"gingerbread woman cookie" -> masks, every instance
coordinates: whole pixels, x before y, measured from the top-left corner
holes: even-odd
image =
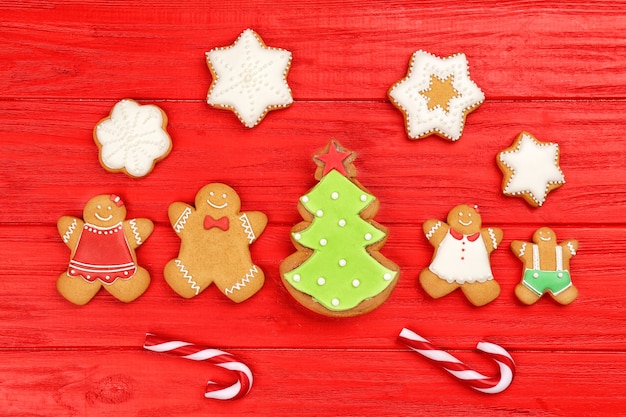
[[[469,301],[476,306],[482,306],[494,300],[500,294],[500,287],[493,276],[490,264],[489,256],[499,245],[503,237],[502,229],[495,228],[482,228],[482,220],[476,209],[466,205],[459,205],[451,210],[447,217],[447,223],[435,219],[427,220],[422,227],[426,237],[431,244],[435,248],[433,257],[429,267],[421,271],[419,278],[420,284],[431,297],[438,298],[445,296],[460,287]]]
[[[232,301],[241,302],[255,294],[264,285],[264,272],[252,262],[249,247],[263,231],[267,224],[267,216],[259,211],[240,212],[240,199],[235,190],[225,184],[213,183],[205,186],[195,195],[195,208],[182,202],[175,202],[170,205],[168,213],[173,228],[181,240],[181,244],[178,257],[168,262],[164,270],[165,279],[175,292],[186,298],[193,298],[214,282],[219,289]]]
[[[572,283],[569,270],[570,259],[576,254],[579,243],[575,240],[567,240],[558,244],[555,232],[547,227],[542,227],[533,233],[532,242],[514,240],[511,244],[511,250],[524,264],[524,271],[522,282],[515,288],[515,293],[519,300],[525,304],[530,305],[536,302],[547,292],[558,302],[565,305],[574,301],[578,295],[578,291]]]
[[[90,301],[102,287],[122,302],[131,302],[144,293],[150,282],[149,272],[137,264],[135,249],[146,241],[154,229],[154,223],[148,219],[136,219],[126,220],[126,209],[120,197],[115,195],[99,195],[88,201],[84,208],[82,219],[65,215],[58,220],[58,230],[64,242],[71,249],[71,257],[67,271],[60,275],[57,281],[57,288],[61,295],[74,304],[83,305]]]

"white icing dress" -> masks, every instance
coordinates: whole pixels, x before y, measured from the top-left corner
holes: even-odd
[[[471,235],[464,235],[455,231],[451,228],[446,235],[440,244],[437,250],[436,255],[429,268],[431,272],[450,283],[455,282],[459,284],[478,282],[483,282],[493,279],[493,275],[490,266],[488,253],[483,239],[480,233],[476,233]]]

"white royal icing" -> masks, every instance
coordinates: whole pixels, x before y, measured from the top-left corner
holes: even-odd
[[[101,146],[100,153],[101,162],[109,169],[114,170],[124,169],[129,175],[136,177],[143,177],[151,171],[155,161],[160,159],[167,155],[171,147],[171,138],[163,127],[164,123],[162,111],[156,105],[142,105],[132,100],[122,100],[114,106],[109,117],[100,122],[95,128],[95,136]]]
[[[210,105],[229,108],[234,111],[245,126],[251,128],[257,125],[269,110],[286,107],[293,103],[291,91],[286,81],[286,77],[290,67],[292,56],[291,52],[279,48],[267,47],[253,30],[245,29],[233,45],[214,49],[206,53],[207,62],[215,76],[207,97],[207,101]]]
[[[540,143],[528,134],[523,134],[515,151],[501,152],[499,156],[501,162],[511,169],[513,173],[508,183],[503,189],[503,193],[509,195],[518,195],[524,193],[529,193],[535,202],[540,206],[545,202],[548,187],[552,184],[561,184],[565,182],[564,176],[557,162],[559,151],[558,143]]]
[[[465,283],[482,282],[493,279],[493,275],[489,261],[489,257],[482,236],[480,236],[474,241],[469,241],[466,235],[460,240],[455,239],[449,231],[440,244],[435,257],[429,268],[434,273],[443,279],[450,283],[455,282],[461,284]]]
[[[484,102],[484,94],[481,90],[469,77],[468,63],[465,54],[461,53],[444,58],[440,58],[422,50],[413,53],[407,76],[392,86],[389,91],[389,96],[397,107],[404,113],[407,132],[412,139],[417,139],[434,133],[438,133],[451,140],[455,141],[459,139],[462,133],[467,113]],[[427,96],[423,93],[431,88],[431,81],[432,75],[442,82],[451,79],[455,94],[447,103],[447,107],[438,105],[431,109]]]

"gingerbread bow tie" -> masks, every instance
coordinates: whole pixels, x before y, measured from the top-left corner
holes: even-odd
[[[227,217],[222,217],[218,219],[215,219],[209,215],[206,215],[204,221],[204,227],[206,230],[210,230],[211,228],[216,227],[224,231],[227,231],[229,227],[229,221]]]
[[[460,233],[453,229],[450,229],[450,232],[453,237],[458,240],[462,240],[464,236],[466,236],[469,241],[473,242],[478,239],[479,235],[480,237],[480,232],[476,232],[476,233],[470,235],[464,235]]]

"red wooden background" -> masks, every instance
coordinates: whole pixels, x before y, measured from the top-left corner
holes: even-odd
[[[626,410],[625,264],[626,144],[626,9],[624,2],[354,1],[339,2],[103,0],[93,1],[4,0],[0,5],[0,255],[0,414],[14,416],[53,416],[326,415],[615,415]],[[296,210],[297,198],[315,184],[312,155],[332,138],[358,153],[358,179],[382,201],[376,220],[391,229],[383,253],[402,267],[400,282],[385,305],[361,318],[329,319],[299,307],[283,287],[278,272],[279,262],[293,251],[288,230],[301,219]],[[212,288],[190,301],[176,296],[163,280],[162,266],[177,254],[179,242],[167,220],[167,206],[174,201],[191,201],[201,185],[217,181],[229,183],[241,194],[244,210],[264,210],[271,222],[253,247],[253,255],[266,274],[266,286],[245,304],[235,305]],[[100,193],[118,193],[126,202],[130,215],[155,220],[156,231],[138,251],[140,263],[152,273],[152,285],[140,299],[126,306],[103,291],[84,307],[73,306],[56,293],[55,282],[70,257],[55,228],[60,215],[80,215],[85,201]],[[420,229],[425,218],[444,218],[448,210],[459,203],[479,204],[485,224],[504,229],[504,243],[492,256],[493,272],[503,288],[501,296],[487,307],[474,308],[458,293],[433,301],[418,287],[417,276],[433,254]],[[462,51],[468,56],[472,77],[486,94],[486,102],[470,116],[461,140],[453,144],[434,137],[412,142],[405,136],[401,113],[385,98],[388,87],[405,75],[410,55],[419,48],[443,56]],[[291,50],[294,59],[288,79],[296,102],[288,109],[273,112],[255,129],[245,129],[230,112],[212,109],[204,101],[211,79],[203,54],[213,47],[229,45],[247,26],[257,31],[267,44]],[[122,97],[160,105],[169,116],[173,151],[148,177],[139,180],[105,172],[99,164],[91,129]],[[520,305],[512,291],[521,278],[521,264],[507,248],[513,239],[529,239],[536,227],[553,226],[560,240],[574,238],[580,241],[579,253],[572,261],[572,276],[581,296],[570,306],[559,306],[547,296],[531,307]],[[548,196],[545,206],[533,210],[523,200],[502,196],[495,156],[525,129],[541,140],[559,142],[567,184]],[[509,348],[519,368],[511,388],[493,397],[467,389],[395,340],[406,325],[486,373],[495,372],[495,366],[472,349],[483,338]],[[203,399],[204,382],[215,374],[213,367],[146,351],[141,346],[148,331],[231,351],[248,362],[256,378],[250,395],[230,403]]]

